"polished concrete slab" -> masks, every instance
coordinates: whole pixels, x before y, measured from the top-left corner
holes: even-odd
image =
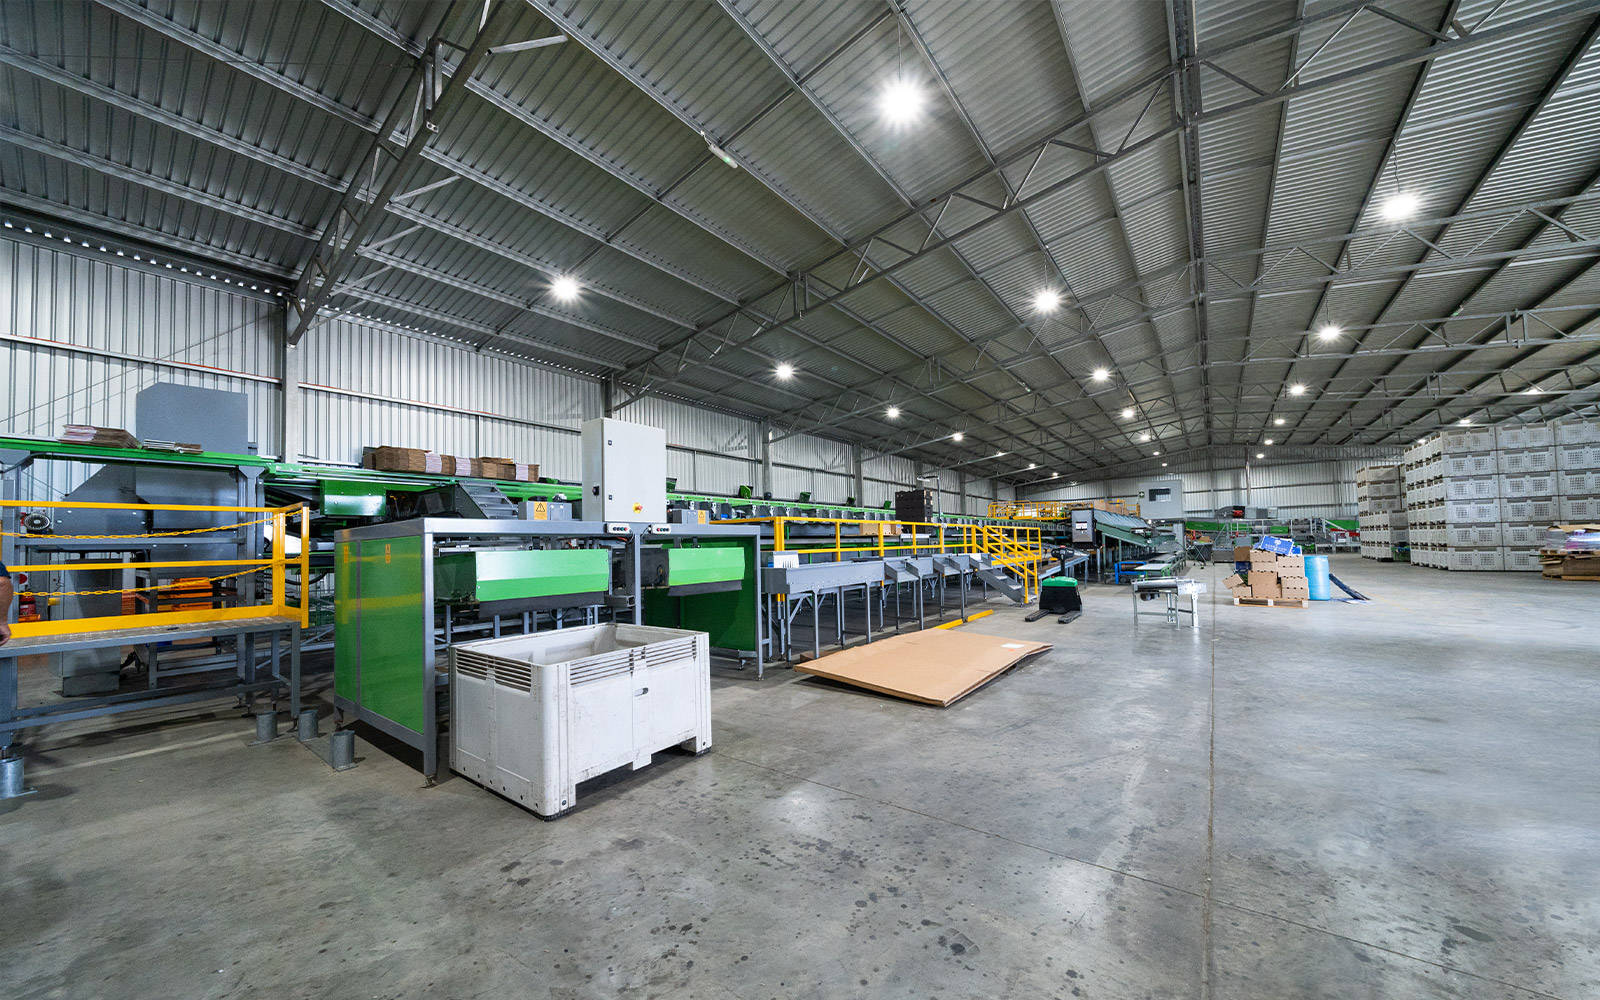
[[[291,738],[248,748],[254,728],[234,710],[154,714],[38,733],[29,749],[35,796],[0,807],[1,972],[8,997],[166,997],[1223,997],[1593,997],[1600,994],[1600,587],[1510,574],[1453,574],[1337,557],[1334,570],[1375,600],[1300,610],[1243,608],[1208,594],[1198,631],[1133,617],[1125,589],[1089,587],[1084,618],[1065,627],[1002,604],[968,629],[1053,640],[1056,647],[949,710],[905,703],[775,670],[764,680],[719,668],[714,693],[714,750],[704,757],[660,754],[652,767],[583,786],[575,813],[549,824],[459,778],[428,789],[404,759],[360,740],[357,769],[337,775]],[[1215,588],[1225,570],[1198,571]]]

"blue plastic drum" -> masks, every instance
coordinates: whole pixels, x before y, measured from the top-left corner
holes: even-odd
[[[1314,601],[1330,601],[1329,561],[1327,555],[1306,555],[1305,559],[1306,571],[1310,599]]]

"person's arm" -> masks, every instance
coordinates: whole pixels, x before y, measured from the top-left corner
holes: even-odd
[[[11,636],[9,625],[10,606],[14,595],[13,581],[8,571],[0,563],[0,646],[8,641]]]

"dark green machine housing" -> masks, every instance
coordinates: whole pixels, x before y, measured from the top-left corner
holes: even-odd
[[[649,546],[641,550],[641,586],[645,588],[665,588],[669,596],[680,597],[740,590],[745,574],[745,565],[749,557],[743,547],[713,545],[703,547]]]

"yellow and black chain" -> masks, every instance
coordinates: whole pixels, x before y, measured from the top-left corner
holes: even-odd
[[[179,581],[171,583],[105,590],[54,592],[26,591],[17,591],[17,596],[39,597],[90,596],[102,596],[168,589],[193,587],[197,585],[196,581],[210,583],[247,575],[260,571],[267,567],[256,567],[242,571],[205,578],[186,578],[189,582]],[[139,564],[128,564],[135,567]]]
[[[236,524],[139,534],[77,535],[64,535],[45,533],[19,532],[0,531],[0,536],[10,537],[82,540],[116,540],[172,537],[238,529],[272,522],[275,518],[270,517]]]

